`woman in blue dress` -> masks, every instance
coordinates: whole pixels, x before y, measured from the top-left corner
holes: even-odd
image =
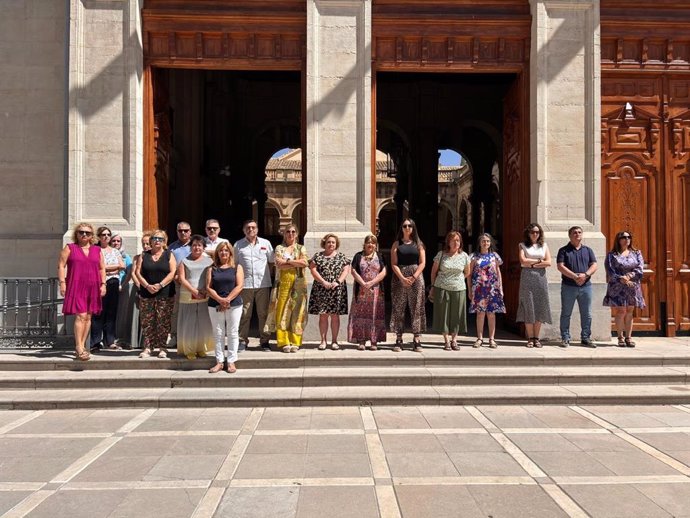
[[[646,307],[641,287],[641,282],[643,275],[644,261],[641,252],[633,247],[632,234],[628,231],[617,232],[612,250],[606,255],[605,268],[607,276],[607,292],[603,302],[604,306],[610,306],[615,320],[619,347],[636,347],[631,337],[633,324],[634,309]]]
[[[489,340],[489,348],[496,348],[498,344],[495,340],[496,313],[505,313],[503,294],[502,278],[500,268],[503,260],[495,251],[493,238],[487,232],[479,236],[477,247],[477,252],[472,255],[470,266],[471,288],[469,292],[470,302],[470,313],[476,313],[477,339],[473,345],[476,349],[483,345],[483,331],[485,318],[488,322]]]

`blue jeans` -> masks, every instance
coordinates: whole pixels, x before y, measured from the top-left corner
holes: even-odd
[[[573,309],[575,302],[577,301],[580,313],[581,331],[581,339],[589,339],[591,335],[592,309],[592,283],[581,286],[573,286],[562,283],[561,290],[561,307],[560,326],[561,338],[568,341],[571,339],[570,332],[570,322]]]

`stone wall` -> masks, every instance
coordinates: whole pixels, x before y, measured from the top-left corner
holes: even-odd
[[[66,90],[66,58],[68,3],[64,0],[2,0],[0,10],[0,276],[40,276],[55,275],[55,266],[65,228],[65,185],[64,180],[66,132],[65,98]]]

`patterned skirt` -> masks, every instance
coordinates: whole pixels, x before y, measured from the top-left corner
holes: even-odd
[[[421,274],[411,287],[404,287],[395,274],[392,280],[392,311],[390,329],[397,334],[402,334],[404,329],[406,307],[410,310],[412,332],[416,335],[426,332],[425,294],[425,285],[423,276]],[[404,277],[409,277],[413,275],[419,265],[408,265],[399,267]]]
[[[348,341],[352,343],[357,343],[367,341],[371,341],[371,343],[378,343],[385,342],[386,338],[385,313],[385,302],[383,290],[378,286],[371,289],[367,289],[360,287],[357,296],[353,298],[349,314],[348,329]]]

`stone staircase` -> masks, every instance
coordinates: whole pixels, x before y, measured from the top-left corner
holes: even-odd
[[[396,354],[385,348],[375,351],[319,351],[307,344],[298,354],[270,353],[250,349],[240,354],[237,374],[208,374],[207,369],[215,363],[211,358],[189,361],[172,354],[169,359],[139,359],[135,351],[101,352],[87,362],[76,362],[70,353],[57,351],[34,352],[6,351],[0,354],[0,409],[103,408],[130,407],[303,406],[334,405],[478,405],[572,404],[690,404],[690,339],[641,338],[636,349],[623,349],[609,345],[595,349],[573,346],[564,350],[549,344],[542,349],[527,349],[514,340],[503,340],[499,349],[474,349],[464,342],[460,351],[443,351],[437,337],[424,337],[424,353],[403,352]]]

